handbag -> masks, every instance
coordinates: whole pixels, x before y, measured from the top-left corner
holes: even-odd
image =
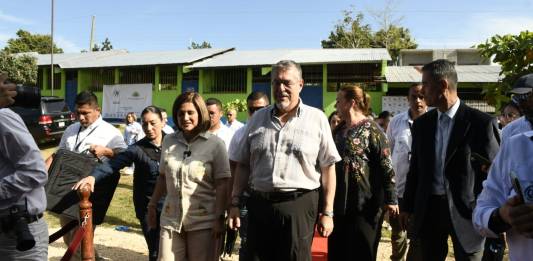
[[[88,176],[97,165],[102,163],[94,155],[83,152],[77,153],[64,149],[59,149],[54,157],[54,159],[49,169],[49,175],[47,184],[45,186],[45,190],[47,197],[47,210],[67,217],[73,219],[79,220],[79,203],[80,199],[76,192],[71,188],[80,180]],[[121,175],[112,175],[100,181],[95,184],[95,189],[90,198],[92,204],[93,214],[93,224],[97,225],[103,223],[104,218]]]

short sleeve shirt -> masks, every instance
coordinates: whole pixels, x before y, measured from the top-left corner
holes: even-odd
[[[320,173],[316,170],[317,163],[322,167],[332,165],[341,159],[334,143],[328,121],[323,112],[315,108],[305,105],[301,100],[296,114],[282,126],[280,120],[275,115],[275,105],[257,111],[247,124],[244,135],[240,143],[235,157],[236,162],[250,166],[250,182],[252,189],[266,192],[282,190],[305,189],[317,189],[320,185]]]
[[[161,217],[161,227],[180,232],[184,230],[191,231],[211,228],[215,217],[215,203],[216,199],[215,180],[230,177],[229,161],[224,143],[221,139],[207,132],[201,134],[191,142],[187,142],[182,132],[166,135],[162,144],[162,151],[159,171],[165,175],[167,194]]]
[[[112,125],[106,122],[100,117],[96,121],[86,128],[82,128],[79,122],[70,125],[65,131],[60,141],[59,148],[66,149],[77,153],[81,153],[89,149],[92,144],[100,145],[112,149],[126,149],[127,146],[120,131]],[[104,157],[103,161],[107,161],[108,159]]]

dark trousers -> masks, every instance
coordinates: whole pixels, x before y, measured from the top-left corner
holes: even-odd
[[[338,215],[334,217],[334,228],[332,233],[328,238],[328,260],[332,261],[337,260],[352,260],[371,261],[376,260],[377,251],[381,235],[381,230],[383,219],[383,215],[381,215],[377,218],[370,218],[366,215],[356,215],[342,216]]]
[[[148,226],[146,212],[145,214],[142,218],[138,218],[140,223],[145,240],[146,241],[149,252],[148,257],[149,257],[149,261],[153,261],[157,260],[159,247],[160,231],[159,220],[161,213],[158,209],[157,214],[157,228],[153,229],[149,229]]]
[[[448,236],[451,236],[453,245],[455,259],[460,261],[463,260],[481,260],[482,251],[471,253],[466,253],[458,240],[451,221],[448,203],[446,196],[431,196],[429,201],[430,207],[426,214],[425,220],[420,235],[417,239],[420,245],[422,260],[445,260],[448,252]]]
[[[247,245],[248,223],[248,211],[246,201],[247,203],[248,197],[241,197],[241,201],[245,202],[241,202],[240,211],[240,219],[241,225],[239,228],[239,235],[241,239],[240,243],[239,256],[239,260],[242,261],[249,260],[248,255]]]
[[[311,261],[311,245],[314,232],[314,226],[317,213],[318,201],[318,192],[315,190],[305,193],[297,198],[280,202],[274,202],[266,200],[259,196],[254,194],[250,197],[247,203],[248,211],[248,231],[247,240],[248,260],[254,260],[269,261],[273,260],[290,261]]]

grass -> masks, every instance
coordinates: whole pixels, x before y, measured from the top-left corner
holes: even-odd
[[[132,197],[132,193],[133,175],[121,175],[119,183],[105,217],[104,223],[100,225],[105,227],[128,226],[133,232],[142,233],[138,220],[135,215]],[[45,213],[45,218],[48,223],[49,227],[56,228],[60,226],[57,215],[49,212]]]

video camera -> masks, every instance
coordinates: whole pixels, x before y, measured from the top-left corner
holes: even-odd
[[[15,102],[9,107],[19,107],[32,108],[40,106],[41,96],[40,88],[36,87],[25,86],[18,84],[17,84],[16,89],[17,94],[14,98]],[[12,83],[12,82],[8,80],[7,80],[3,82],[7,84]]]
[[[16,249],[20,251],[27,251],[35,246],[35,240],[32,234],[30,233],[28,225],[28,220],[30,216],[25,205],[15,205],[1,212],[0,219],[2,232],[5,233],[9,231],[14,230],[17,242]]]

